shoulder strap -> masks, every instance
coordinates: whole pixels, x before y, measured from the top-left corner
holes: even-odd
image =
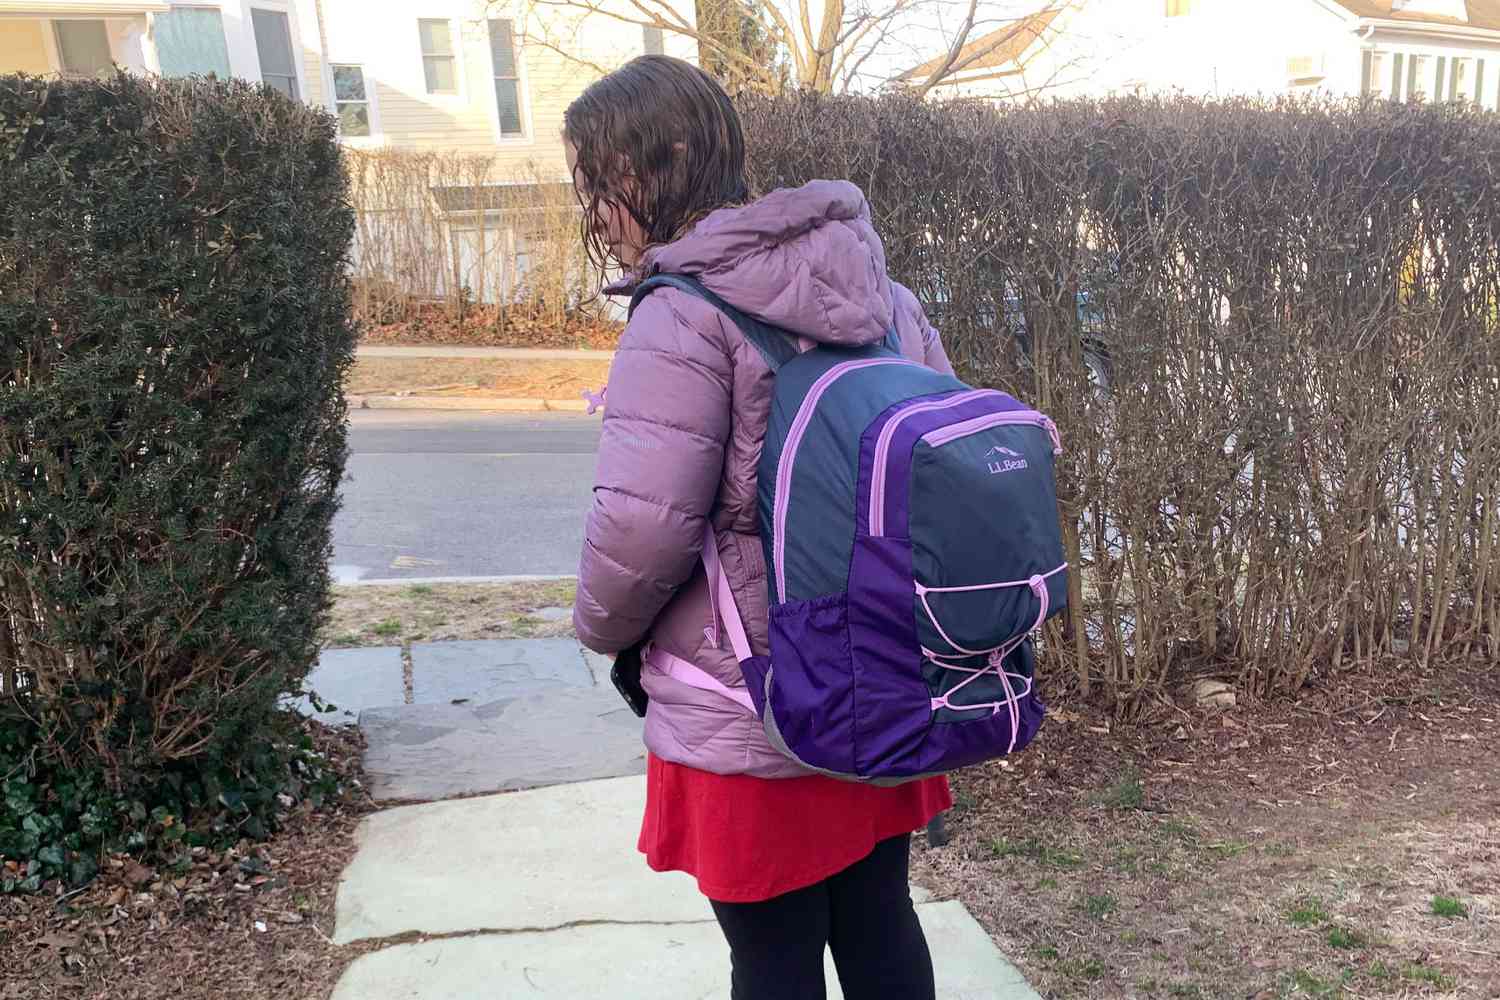
[[[789,335],[777,328],[761,322],[737,310],[694,278],[676,274],[658,274],[646,279],[634,290],[629,309],[631,315],[641,301],[653,290],[660,287],[670,287],[704,300],[726,315],[760,353],[773,374],[786,362],[798,356],[799,350],[788,340]]]

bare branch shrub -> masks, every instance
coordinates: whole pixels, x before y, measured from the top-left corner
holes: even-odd
[[[1179,679],[1222,675],[1257,693],[1298,687],[1317,673],[1380,667],[1400,686],[1399,658],[1499,657],[1500,315],[1500,121],[1462,106],[1125,99],[1019,108],[808,96],[744,101],[757,183],[762,189],[833,176],[860,183],[871,200],[893,274],[918,292],[967,378],[1011,390],[1057,417],[1068,450],[1061,470],[1065,531],[1074,565],[1072,612],[1046,642],[1050,662],[1117,700],[1122,712]]]

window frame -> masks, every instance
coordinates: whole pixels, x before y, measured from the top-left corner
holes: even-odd
[[[1376,49],[1370,51],[1370,86],[1369,95],[1384,100],[1392,100],[1394,54],[1386,50]]]
[[[254,25],[256,12],[283,17],[287,31],[287,39],[292,72],[291,79],[296,92],[292,99],[306,103],[308,91],[298,38],[298,27],[293,10],[285,4],[259,0],[247,7],[250,40],[254,43],[256,62],[256,71],[265,85],[264,63]],[[284,74],[272,74],[278,78]]]
[[[225,73],[218,79],[229,80],[235,78],[234,65],[234,54],[231,50],[228,28],[225,21],[225,13],[222,7],[201,3],[189,2],[181,3],[173,2],[169,13],[174,14],[187,11],[192,11],[212,14],[218,19],[219,39],[223,53]],[[160,40],[154,40],[158,50],[157,70],[163,77],[168,75],[160,65]],[[257,46],[257,65],[259,60],[258,45]]]
[[[1450,60],[1450,92],[1447,98],[1451,101],[1462,100],[1471,104],[1477,103],[1479,98],[1476,88],[1475,74],[1478,61],[1474,56],[1455,55]]]
[[[1195,12],[1196,0],[1165,0],[1164,17],[1168,19],[1174,19],[1192,16]]]
[[[339,121],[340,141],[353,145],[373,145],[383,142],[376,92],[365,63],[330,59],[328,66],[328,108]],[[359,71],[364,96],[362,100],[347,100],[339,98],[336,71],[340,69],[354,69]],[[344,131],[340,105],[363,105],[366,110],[366,116],[369,132],[365,135],[351,135]]]
[[[55,56],[55,65],[58,76],[63,78],[84,79],[96,79],[117,65],[114,49],[109,32],[108,20],[103,17],[47,17],[47,30],[45,34]],[[70,70],[66,65],[62,28],[64,24],[97,24],[104,33],[105,48],[110,60],[110,65],[92,73]]]
[[[424,97],[450,101],[463,99],[465,92],[461,55],[461,38],[456,21],[450,17],[417,17],[420,75]],[[448,59],[452,67],[453,90],[432,90],[427,71],[428,59]],[[449,53],[428,55],[421,25],[429,23],[447,25]]]
[[[1412,84],[1407,99],[1425,103],[1434,101],[1434,86],[1436,78],[1435,58],[1429,54],[1418,52],[1410,55],[1408,59],[1408,82]]]
[[[515,20],[510,18],[485,18],[486,43],[490,54],[490,87],[491,97],[494,102],[494,128],[497,143],[508,145],[532,143],[534,135],[531,114],[531,103],[523,48],[519,43]],[[497,82],[503,80],[514,80],[517,96],[517,106],[520,129],[519,133],[507,133],[502,122]],[[493,35],[496,23],[509,23],[510,30],[512,68],[513,76],[502,76],[496,63]]]

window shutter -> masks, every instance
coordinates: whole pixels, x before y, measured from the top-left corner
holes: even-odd
[[[1393,67],[1391,87],[1391,98],[1399,102],[1403,96],[1402,88],[1404,63],[1404,54],[1396,53],[1393,60]]]
[[[1444,56],[1439,56],[1436,61],[1436,70],[1433,99],[1434,103],[1441,103],[1445,98],[1444,86],[1448,59]]]
[[[1373,57],[1373,52],[1367,50],[1363,53],[1361,87],[1361,95],[1368,96],[1372,91]]]

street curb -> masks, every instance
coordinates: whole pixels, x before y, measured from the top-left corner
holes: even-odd
[[[545,574],[515,574],[494,576],[450,577],[376,578],[333,582],[334,587],[376,587],[461,584],[490,585],[501,584],[566,582],[576,580],[576,574],[549,575]]]
[[[489,411],[494,412],[554,412],[587,413],[589,404],[584,400],[556,400],[505,398],[419,396],[352,396],[348,398],[350,409]]]
[[[356,348],[356,356],[370,358],[399,359],[441,359],[445,358],[486,359],[522,361],[611,361],[616,352],[611,350],[468,347],[454,345],[361,345]]]

